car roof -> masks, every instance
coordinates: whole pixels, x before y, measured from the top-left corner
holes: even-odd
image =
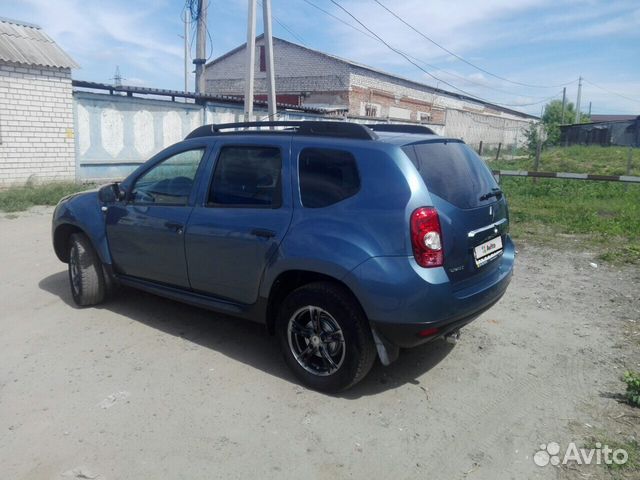
[[[212,137],[227,136],[242,137],[248,135],[270,136],[275,135],[288,135],[322,137],[327,141],[339,144],[345,141],[359,141],[380,143],[398,146],[421,143],[440,142],[462,142],[458,139],[442,137],[436,134],[428,127],[421,125],[383,124],[361,124],[349,122],[331,121],[292,121],[243,122],[224,124],[208,124],[197,128],[188,135],[185,140],[203,137]]]

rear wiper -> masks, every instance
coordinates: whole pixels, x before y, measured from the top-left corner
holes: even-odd
[[[499,199],[502,197],[503,193],[500,189],[501,188],[494,187],[491,192],[485,194],[481,196],[480,195],[479,201],[484,201],[496,196],[497,199]]]

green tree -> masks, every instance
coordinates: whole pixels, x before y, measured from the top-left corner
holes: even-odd
[[[575,120],[576,112],[573,103],[569,102],[565,105],[564,123],[562,117],[562,100],[553,100],[546,105],[542,116],[542,120],[546,134],[546,144],[558,144],[560,137],[560,132],[559,125],[566,124],[572,124]],[[581,113],[580,116],[580,123],[585,123],[591,121],[588,115]]]
[[[538,123],[531,123],[524,131],[525,141],[525,145],[526,151],[528,156],[533,159],[535,156],[538,142],[540,141],[540,137],[538,131]]]

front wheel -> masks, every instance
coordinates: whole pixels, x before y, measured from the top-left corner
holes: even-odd
[[[75,303],[79,306],[89,306],[101,303],[105,297],[106,288],[104,274],[101,262],[98,256],[86,235],[79,233],[74,233],[70,239],[69,259],[68,270],[72,296]]]
[[[349,388],[364,378],[373,365],[376,353],[375,346],[368,323],[360,307],[350,294],[338,285],[328,282],[317,282],[298,288],[286,298],[280,308],[276,325],[276,329],[286,362],[300,380],[310,387],[320,391],[335,392]]]

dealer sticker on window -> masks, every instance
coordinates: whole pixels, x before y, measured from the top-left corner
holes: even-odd
[[[491,260],[498,257],[502,252],[503,247],[502,240],[500,236],[499,236],[481,244],[474,248],[474,254],[476,265],[479,267],[485,264]]]

